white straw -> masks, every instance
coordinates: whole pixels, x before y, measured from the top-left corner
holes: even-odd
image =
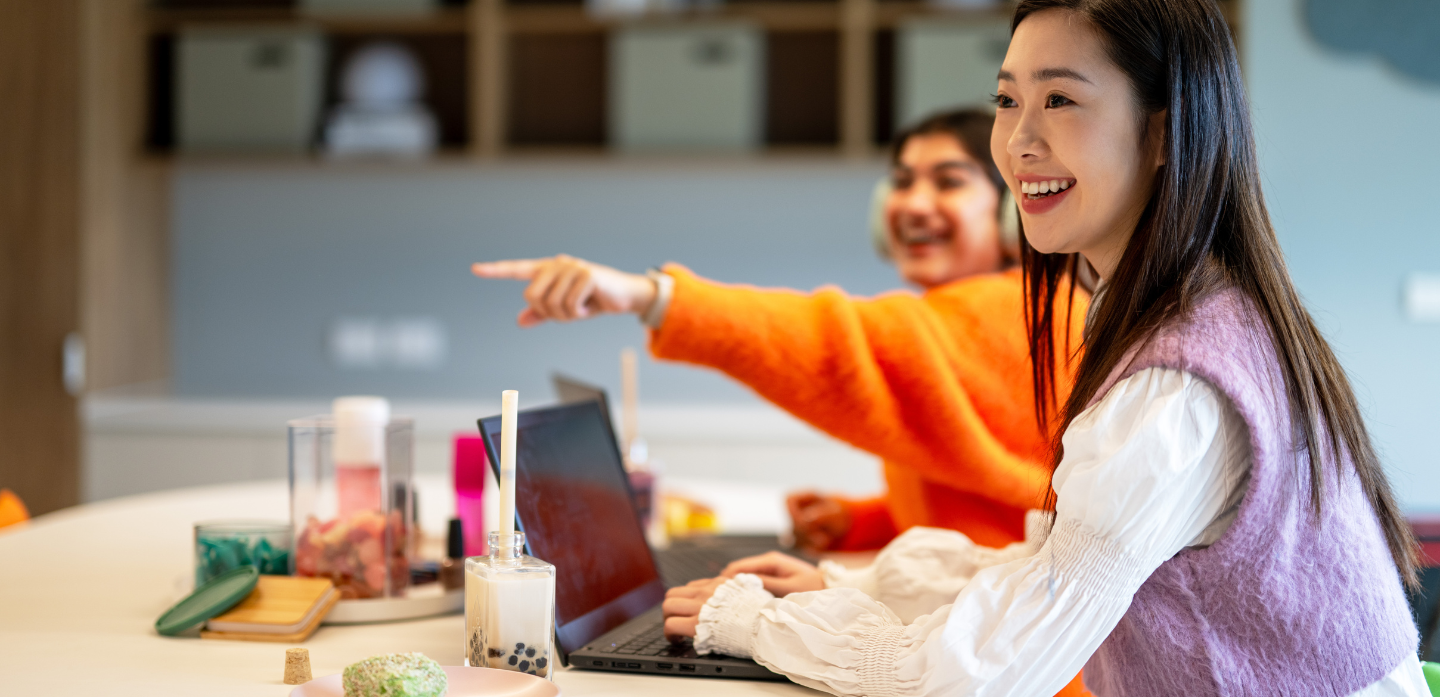
[[[501,544],[508,546],[514,532],[515,512],[515,469],[516,421],[518,402],[518,391],[508,390],[502,392],[502,418],[500,464],[500,500],[499,523],[501,535]]]

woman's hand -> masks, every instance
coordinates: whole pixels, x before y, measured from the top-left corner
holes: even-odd
[[[627,273],[608,267],[565,255],[550,258],[480,262],[472,265],[472,274],[484,278],[522,280],[530,282],[523,294],[528,306],[517,316],[520,326],[533,326],[548,321],[566,322],[606,313],[633,313],[644,316],[657,296],[656,282],[645,276]]]
[[[728,579],[742,573],[754,574],[760,578],[766,591],[777,597],[782,597],[792,593],[822,590],[826,587],[823,575],[816,567],[802,560],[776,551],[772,551],[761,555],[738,560],[729,564],[722,572],[722,579]]]
[[[765,590],[780,598],[791,593],[825,589],[824,577],[817,568],[803,561],[781,553],[772,552],[735,561],[728,565],[718,577],[693,581],[685,586],[670,589],[662,606],[665,635],[673,640],[695,636],[701,610],[719,587],[738,574],[745,573],[755,574],[762,580]]]
[[[832,550],[848,532],[853,524],[850,515],[840,499],[810,491],[788,495],[786,502],[792,520],[795,540],[798,547],[820,551]]]
[[[673,641],[695,636],[701,610],[719,587],[730,579],[722,576],[713,578],[693,581],[685,586],[669,589],[662,605],[665,635]]]

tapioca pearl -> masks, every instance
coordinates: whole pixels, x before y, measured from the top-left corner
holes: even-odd
[[[542,658],[537,659],[535,663],[537,667],[542,669],[546,667],[548,662],[545,657],[540,657]]]
[[[519,659],[517,655],[511,655],[509,658],[508,663],[513,666],[517,664]]]
[[[520,651],[525,649],[525,644],[522,642],[517,642],[515,647],[517,651]]]
[[[526,660],[521,660],[519,663],[519,669],[523,672],[528,672],[530,668],[530,661]]]
[[[536,650],[532,647],[525,650],[525,655],[532,658],[536,655]]]

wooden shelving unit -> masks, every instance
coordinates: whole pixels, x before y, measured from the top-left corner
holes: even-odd
[[[945,11],[920,0],[739,0],[698,10],[618,20],[592,17],[578,0],[472,0],[424,15],[387,17],[311,16],[283,6],[191,9],[148,8],[147,25],[153,52],[166,50],[166,40],[186,25],[290,24],[314,26],[331,38],[333,63],[364,40],[382,36],[407,43],[422,58],[431,81],[430,102],[442,124],[442,146],[485,158],[541,152],[605,152],[606,34],[624,22],[679,23],[746,21],[760,26],[767,34],[767,148],[776,152],[825,152],[851,157],[873,156],[893,132],[894,27],[910,18],[939,16],[990,22],[1010,15],[1009,3],[985,11]],[[165,86],[152,85],[151,147],[165,151],[164,122]],[[1236,27],[1239,0],[1220,0],[1228,20]],[[163,70],[151,70],[151,82],[164,80]],[[166,59],[152,56],[152,64]]]

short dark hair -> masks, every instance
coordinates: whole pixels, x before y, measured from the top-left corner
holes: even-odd
[[[892,143],[890,157],[892,165],[899,164],[901,155],[909,139],[918,136],[938,134],[946,134],[955,138],[968,155],[981,164],[987,176],[998,191],[1005,191],[1006,184],[994,162],[990,149],[990,141],[994,123],[994,115],[986,108],[962,108],[934,113],[897,133]]]

